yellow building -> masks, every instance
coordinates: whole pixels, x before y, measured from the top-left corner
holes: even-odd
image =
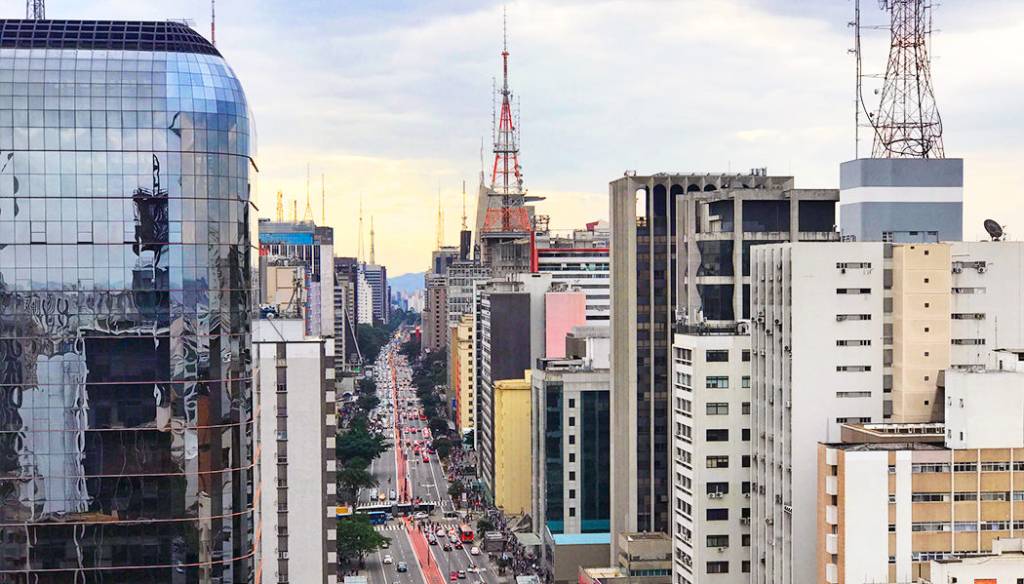
[[[893,404],[892,420],[908,423],[941,421],[943,407],[937,386],[940,371],[950,366],[951,348],[952,279],[951,274],[951,247],[947,244],[910,244],[893,246],[892,290]]]
[[[509,514],[516,515],[527,513],[531,507],[532,467],[531,460],[531,371],[526,371],[523,379],[497,380],[494,390],[494,428],[495,504]]]
[[[473,339],[475,324],[473,313],[461,316],[458,326],[452,327],[451,358],[452,366],[450,370],[452,393],[456,401],[457,423],[462,433],[474,430],[476,426],[475,417],[476,406],[474,364],[475,360]]]

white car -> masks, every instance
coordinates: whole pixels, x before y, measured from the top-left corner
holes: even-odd
[[[418,512],[414,515],[414,519],[419,520],[425,520],[429,518],[429,514],[425,513],[427,512]]]
[[[393,563],[393,559],[391,555],[389,554],[383,556],[383,564],[391,564]]]
[[[470,555],[474,556],[478,556],[480,553],[480,549],[475,546],[470,548]]]

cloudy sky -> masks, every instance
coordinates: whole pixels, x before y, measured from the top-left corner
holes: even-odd
[[[511,0],[507,2],[513,87],[521,100],[522,160],[529,192],[549,197],[541,206],[555,228],[570,228],[607,215],[607,184],[627,170],[721,172],[767,167],[770,173],[795,175],[799,187],[837,187],[839,163],[854,154],[852,32],[852,0]],[[377,258],[395,274],[424,269],[434,242],[439,186],[445,206],[447,243],[455,243],[461,212],[461,180],[473,187],[480,172],[480,140],[491,141],[492,78],[500,74],[502,2],[498,0],[218,0],[217,44],[241,79],[255,115],[258,135],[257,203],[267,217],[273,213],[276,190],[304,202],[307,162],[314,177],[314,209],[319,219],[319,175],[327,175],[327,222],[335,227],[337,253],[355,255],[359,200],[375,222]],[[934,72],[937,100],[944,119],[946,155],[966,158],[966,238],[980,238],[982,219],[993,216],[1024,236],[1024,189],[1021,185],[1024,77],[1024,3],[1017,0],[946,0],[935,13]],[[200,32],[209,32],[209,2],[196,0],[49,0],[50,18],[191,18]],[[867,38],[867,73],[881,73],[888,39],[876,31]],[[863,0],[866,24],[883,21],[875,0]],[[1,16],[21,17],[20,0],[0,10]]]

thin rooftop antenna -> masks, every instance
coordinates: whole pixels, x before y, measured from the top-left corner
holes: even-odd
[[[325,200],[326,202],[325,193],[325,176],[322,172],[321,178],[322,188],[321,196],[322,218],[322,222],[326,227],[326,213]]]
[[[41,20],[45,19],[45,0],[26,0],[26,19]]]
[[[461,227],[462,231],[466,231],[468,229],[467,224],[466,201],[466,182],[464,179],[462,182],[462,216]]]
[[[376,265],[375,258],[375,248],[374,235],[375,237],[373,216],[371,216],[370,227],[370,265]]]
[[[215,0],[211,0],[211,43],[216,47],[215,24],[216,17],[215,8]]]
[[[312,222],[314,219],[311,207],[310,198],[310,166],[307,162],[306,192],[306,205],[303,217],[303,221],[307,221]]]
[[[362,262],[364,255],[364,242],[363,235],[364,231],[363,220],[363,212],[362,195],[360,195],[359,204],[358,234],[357,261]]]

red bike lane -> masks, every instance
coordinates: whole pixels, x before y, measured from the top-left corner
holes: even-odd
[[[407,519],[405,520],[407,533],[410,543],[416,556],[426,584],[446,584],[447,581],[431,551],[424,534],[420,529],[416,528],[412,522]]]

